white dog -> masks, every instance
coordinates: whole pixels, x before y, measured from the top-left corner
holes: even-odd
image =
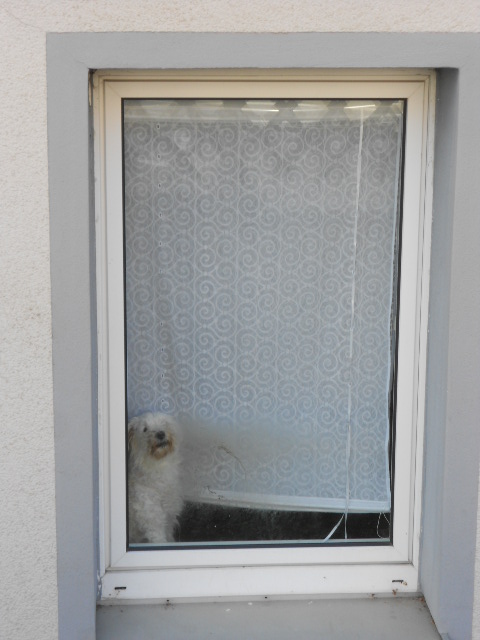
[[[146,542],[154,543],[174,542],[174,531],[182,506],[181,474],[179,445],[180,441],[180,431],[178,425],[172,417],[158,413],[146,413],[131,420],[128,425],[128,503],[129,525],[129,542],[134,543]]]

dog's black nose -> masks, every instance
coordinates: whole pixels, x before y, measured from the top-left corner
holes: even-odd
[[[166,436],[164,431],[160,431],[156,432],[155,436],[159,441],[163,441],[164,440]]]

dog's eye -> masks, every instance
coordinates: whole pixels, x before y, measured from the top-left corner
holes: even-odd
[[[147,432],[147,427],[144,427],[143,431],[144,433]]]

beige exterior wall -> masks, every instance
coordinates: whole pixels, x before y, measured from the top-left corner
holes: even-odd
[[[480,31],[480,3],[476,0],[330,0],[114,0],[3,0],[0,4],[1,75],[0,108],[3,130],[0,159],[2,186],[0,210],[0,330],[0,395],[2,410],[0,461],[0,487],[1,503],[0,534],[3,549],[0,573],[0,637],[12,640],[52,640],[57,637],[57,594],[56,571],[54,448],[53,433],[49,236],[45,38],[47,32],[129,31],[292,32],[353,32],[357,31],[444,32]],[[474,620],[475,638],[480,638],[480,597],[476,597]],[[477,555],[477,596],[480,596],[480,554]]]
[[[478,0],[365,0],[361,2],[354,0],[258,0],[254,3],[244,0],[40,0],[3,0],[0,5],[4,25],[10,17],[10,37],[30,31],[40,35],[45,31],[61,32],[116,31],[273,32],[480,32],[480,5]]]

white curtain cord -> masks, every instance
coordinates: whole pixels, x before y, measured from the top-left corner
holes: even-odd
[[[354,244],[351,305],[350,334],[349,355],[351,372],[353,360],[353,339],[355,316],[356,278],[357,249],[358,229],[360,189],[364,121],[363,109],[361,110],[357,167],[357,175],[356,196],[353,243]],[[351,455],[352,415],[352,375],[348,382],[348,426],[346,450],[346,499],[344,515],[344,538],[347,539],[347,524],[350,495],[350,461]]]
[[[357,181],[355,211],[353,241],[354,247],[352,281],[351,308],[349,354],[351,366],[353,361],[353,337],[355,313],[356,273],[357,247],[359,207],[361,167],[364,115],[361,109],[358,153],[357,162]],[[347,525],[350,495],[350,469],[351,447],[351,435],[352,427],[351,423],[352,403],[352,392],[351,375],[348,384],[348,405],[346,455],[346,473],[345,508],[344,512],[335,526],[323,540],[328,541],[344,520],[344,538],[347,539]]]

